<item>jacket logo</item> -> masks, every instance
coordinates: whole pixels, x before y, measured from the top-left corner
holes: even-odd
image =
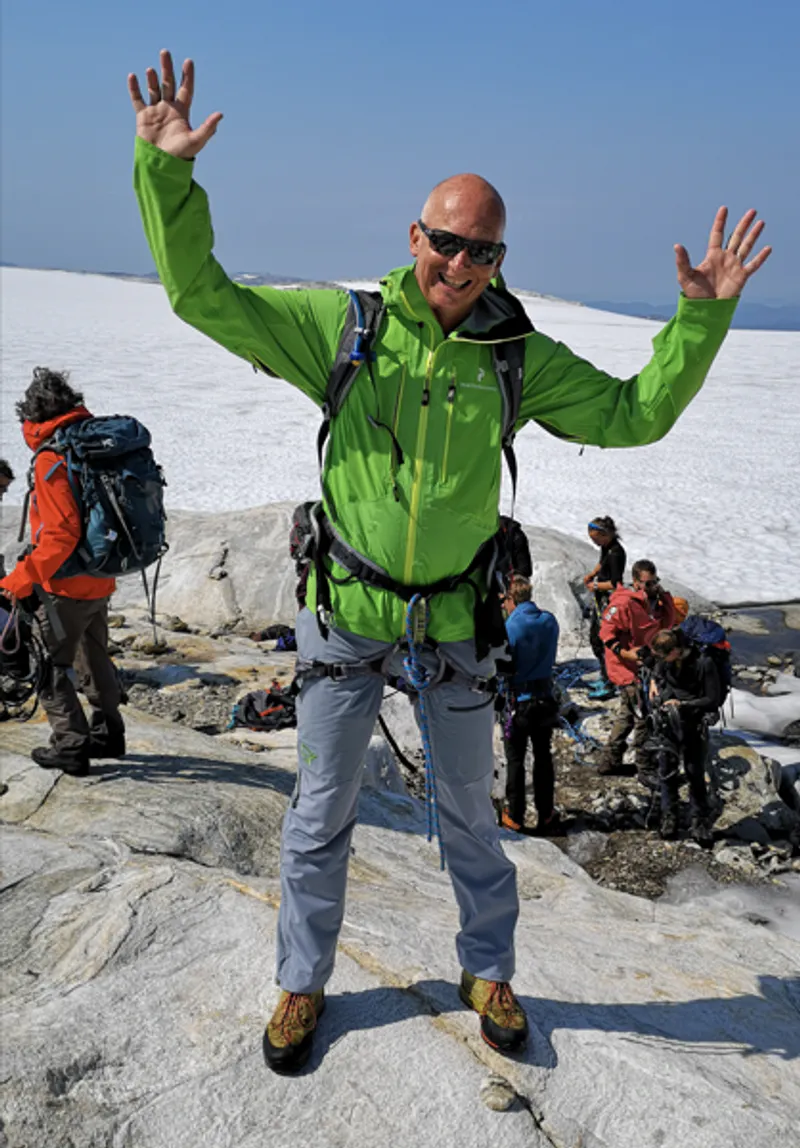
[[[483,368],[479,368],[477,378],[477,382],[480,383],[485,377],[485,371]]]
[[[613,606],[609,608],[609,609],[604,616],[604,620],[608,620],[610,621],[617,612],[617,607]]]

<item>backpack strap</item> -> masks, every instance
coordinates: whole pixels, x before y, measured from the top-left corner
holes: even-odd
[[[53,473],[62,465],[67,465],[67,471],[71,489],[80,509],[80,502],[75,490],[75,484],[71,473],[65,445],[57,431],[52,437],[41,444],[33,454],[27,474],[27,481],[17,540],[21,543],[24,538],[30,501],[35,488],[35,467],[38,456],[47,451],[53,452],[60,456],[46,474],[44,479],[49,480]]]
[[[323,419],[317,438],[318,465],[323,493],[333,514],[334,509],[322,480],[324,448],[333,418],[339,413],[360,368],[365,361],[369,365],[376,357],[372,348],[386,309],[381,292],[348,290],[349,302],[337,352],[328,379],[322,410]]]
[[[519,338],[492,344],[492,352],[495,375],[501,394],[503,416],[501,438],[502,448],[511,479],[512,487],[511,518],[514,514],[517,485],[518,469],[514,449],[515,428],[519,415],[523,387],[525,352],[525,338]]]

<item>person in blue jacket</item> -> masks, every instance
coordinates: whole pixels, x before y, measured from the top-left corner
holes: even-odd
[[[563,829],[554,805],[555,779],[551,743],[559,707],[553,693],[553,669],[556,657],[559,634],[558,622],[552,613],[540,609],[532,599],[532,588],[529,579],[514,574],[510,581],[504,605],[507,616],[506,627],[514,670],[509,685],[510,720],[506,720],[504,735],[507,762],[506,803],[501,816],[502,826],[523,833],[526,807],[525,786],[525,760],[528,743],[532,744],[534,802],[538,817],[535,834],[545,836],[557,835]]]

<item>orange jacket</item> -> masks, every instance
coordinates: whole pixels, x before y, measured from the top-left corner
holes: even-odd
[[[619,587],[612,594],[600,625],[600,637],[603,642],[620,642],[623,649],[627,650],[649,645],[659,630],[672,628],[675,621],[675,610],[672,595],[662,589],[658,601],[651,603],[643,591],[636,591],[631,588]],[[620,686],[630,685],[637,680],[637,670],[607,646],[605,653],[606,670],[611,683]]]
[[[19,598],[28,597],[36,584],[55,596],[84,600],[93,600],[109,596],[114,592],[116,584],[113,578],[82,574],[64,578],[54,578],[55,574],[76,548],[82,533],[80,514],[69,483],[63,457],[50,450],[45,450],[35,459],[33,492],[31,496],[29,516],[33,551],[19,561],[11,573],[0,582],[0,587]],[[79,407],[65,414],[43,423],[23,422],[22,432],[28,446],[34,452],[61,427],[92,416],[85,407]]]

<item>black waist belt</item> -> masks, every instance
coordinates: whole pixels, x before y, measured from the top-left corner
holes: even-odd
[[[454,591],[463,585],[469,585],[474,595],[474,614],[476,653],[479,660],[487,656],[490,649],[504,645],[506,639],[498,586],[495,593],[493,577],[499,551],[498,536],[493,536],[482,544],[465,570],[430,583],[409,585],[398,582],[381,567],[353,549],[336,533],[324,512],[322,505],[318,502],[311,512],[314,531],[314,544],[312,554],[317,580],[317,619],[321,634],[326,639],[332,608],[329,583],[343,584],[354,579],[373,587],[393,593],[407,603],[417,594],[425,598]],[[326,566],[326,556],[347,572],[347,579],[335,578]],[[472,575],[482,572],[488,584],[488,592],[484,600]]]
[[[483,568],[490,572],[496,553],[496,544],[494,536],[483,543],[466,569],[460,573],[444,577],[431,583],[421,584],[403,584],[394,579],[382,568],[354,550],[337,535],[326,516],[321,523],[326,539],[324,549],[328,556],[357,580],[379,589],[390,591],[405,601],[409,601],[418,594],[427,599],[441,593],[452,592],[469,579],[470,575]]]

